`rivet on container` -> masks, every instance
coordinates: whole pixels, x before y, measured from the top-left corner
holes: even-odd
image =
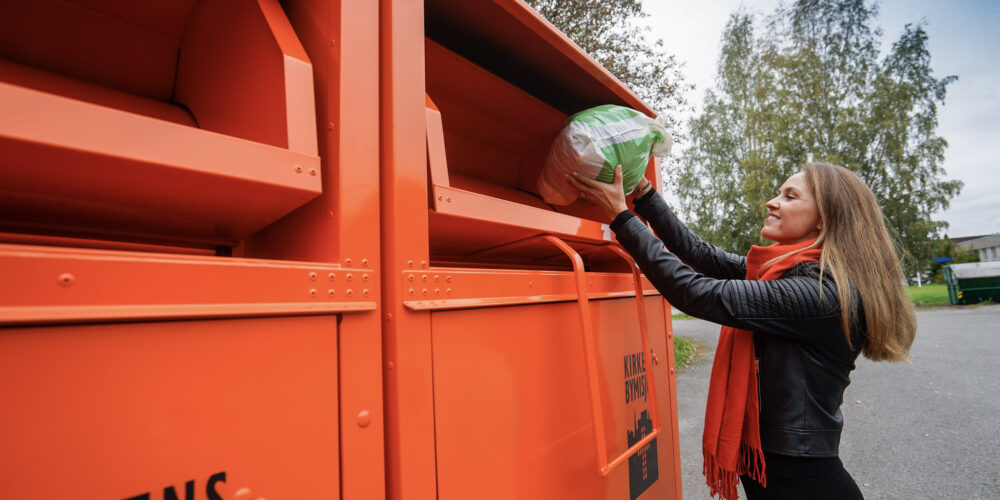
[[[415,294],[415,292],[414,288],[409,288],[408,292],[411,296]]]
[[[315,289],[310,289],[309,291],[309,295],[313,297],[315,297],[317,294],[317,290]]]
[[[346,258],[345,261],[346,264],[350,265],[352,263],[352,259],[350,258]]]
[[[425,282],[426,282],[428,278],[426,274],[425,274],[423,275],[422,276],[422,281]]]
[[[369,277],[370,276],[366,273],[365,272],[362,276],[362,280],[364,281],[368,281]]]
[[[428,293],[428,290],[425,288],[422,289],[422,294],[425,295]]]
[[[351,289],[347,289],[345,293],[347,294],[345,295],[351,296],[353,293]]]
[[[64,286],[71,286],[75,281],[75,276],[69,273],[62,273],[58,278],[59,283]]]
[[[422,268],[426,268],[428,267],[428,263],[425,261],[421,261],[421,266]]]
[[[369,290],[367,289],[363,289],[363,292],[362,292],[364,296],[368,296],[369,294]]]
[[[407,262],[407,266],[409,267],[413,267],[414,263],[414,261],[412,260],[408,260]]]
[[[318,171],[314,168],[310,168],[309,170],[309,174],[312,176],[316,176],[318,173]]]
[[[316,280],[318,276],[316,272],[310,272],[309,275],[309,279],[314,281]]]
[[[346,276],[347,281],[351,281],[353,277],[351,273],[347,273]]]
[[[357,417],[357,425],[362,428],[367,427],[371,422],[371,417],[370,413],[366,410],[362,410]]]
[[[440,289],[436,288],[434,291],[435,295],[440,295]]]
[[[328,293],[330,296],[334,296],[335,294],[335,289],[330,289],[329,288]]]
[[[410,282],[414,281],[415,277],[415,275],[411,274],[410,273],[407,277]]]
[[[332,272],[328,274],[328,279],[331,281],[335,281],[336,277],[335,273]]]
[[[369,262],[367,258],[363,258],[361,262],[363,267],[367,267]]]
[[[302,173],[303,169],[300,165],[295,165],[294,167],[294,171],[297,173]]]

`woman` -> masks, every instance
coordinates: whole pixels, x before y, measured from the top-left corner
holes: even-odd
[[[840,406],[859,352],[874,360],[904,361],[915,334],[915,315],[903,287],[903,276],[880,210],[870,189],[854,174],[845,168],[823,163],[809,163],[784,183],[777,196],[766,204],[768,214],[760,235],[777,243],[764,247],[754,246],[746,257],[727,253],[698,238],[677,219],[647,180],[637,189],[633,204],[637,213],[650,223],[657,236],[627,208],[619,167],[613,185],[574,176],[566,179],[606,214],[618,241],[635,259],[643,273],[674,307],[693,316],[723,324],[713,366],[703,439],[704,471],[711,494],[734,500],[738,476],[749,499],[841,499],[862,498],[861,492],[837,456],[843,421]]]

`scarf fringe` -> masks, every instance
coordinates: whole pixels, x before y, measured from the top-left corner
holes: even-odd
[[[726,470],[718,463],[713,455],[704,454],[703,459],[703,474],[712,497],[718,495],[725,500],[738,500],[737,485],[739,481],[739,476],[745,474],[766,488],[765,463],[762,449],[753,447],[741,442],[737,470]]]
[[[737,489],[738,475],[736,471],[723,469],[718,463],[713,455],[706,454],[703,458],[703,473],[706,479],[706,483],[709,488],[711,497],[718,495],[725,500],[737,500],[738,496]]]
[[[752,447],[745,443],[741,443],[740,448],[740,465],[738,470],[738,474],[745,474],[766,488],[765,461],[762,449]]]

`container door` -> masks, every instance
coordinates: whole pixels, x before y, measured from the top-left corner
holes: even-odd
[[[4,451],[0,456],[0,499],[229,499],[246,489],[249,498],[336,498],[339,492],[338,433],[338,321],[335,315],[324,316],[25,327],[0,330],[0,442]]]
[[[600,403],[604,417],[604,429],[594,428],[577,303],[569,302],[432,312],[433,368],[439,499],[446,500],[470,498],[489,499],[603,499],[670,498],[675,494],[676,445],[671,423],[673,396],[668,393],[668,360],[663,302],[658,295],[645,298],[652,353],[643,353],[634,297],[591,301],[597,341]],[[612,460],[653,429],[650,412],[650,397],[658,397],[663,432],[647,446],[601,478],[595,435],[604,442]],[[642,356],[654,356],[653,374],[644,373]],[[646,390],[650,374],[657,378],[658,395]]]

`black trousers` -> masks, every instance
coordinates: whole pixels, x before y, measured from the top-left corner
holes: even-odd
[[[744,474],[740,479],[748,500],[797,500],[801,499],[816,500],[833,499],[840,500],[863,500],[863,496],[859,488],[838,457],[823,458],[795,457],[765,452],[765,475],[767,487],[765,488]]]

